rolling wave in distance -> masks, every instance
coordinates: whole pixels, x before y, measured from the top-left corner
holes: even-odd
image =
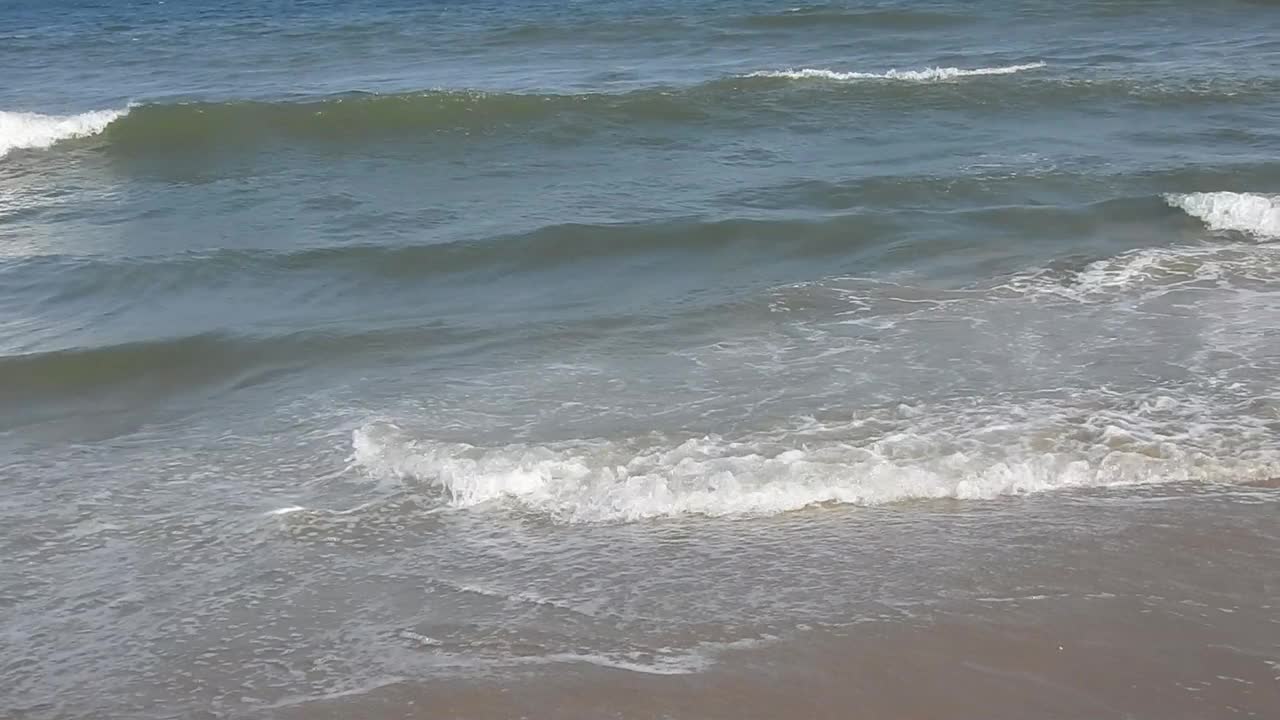
[[[96,136],[106,132],[108,141],[132,146],[197,144],[203,142],[245,140],[263,135],[333,140],[371,135],[455,130],[488,131],[556,116],[583,116],[605,121],[695,121],[715,114],[719,106],[734,107],[733,95],[752,92],[751,79],[822,79],[840,81],[867,80],[933,82],[1009,74],[1045,67],[1045,62],[1017,65],[971,69],[943,67],[873,73],[807,69],[753,72],[685,88],[660,88],[623,93],[551,94],[502,93],[466,90],[441,90],[387,95],[360,93],[302,102],[227,101],[168,104],[136,103],[123,110],[104,109],[66,116],[0,111],[0,158],[15,150],[48,148],[61,141]]]
[[[66,116],[0,112],[0,156],[24,149],[38,150],[75,140],[100,143],[112,152],[125,155],[220,148],[246,148],[269,142],[338,144],[383,139],[447,137],[506,138],[541,129],[563,137],[588,135],[612,128],[629,133],[645,127],[731,128],[750,129],[775,127],[792,122],[834,122],[852,112],[872,113],[931,109],[953,109],[987,115],[1012,108],[1067,107],[1084,102],[1120,102],[1165,109],[1206,107],[1219,102],[1255,102],[1275,91],[1280,84],[1260,79],[1231,79],[1213,83],[1190,79],[1151,83],[1120,77],[1079,78],[1038,74],[1049,66],[1044,62],[975,68],[941,67],[873,72],[812,68],[763,70],[725,77],[690,86],[659,86],[623,92],[541,93],[447,89],[388,94],[355,92],[309,100],[271,101],[245,100],[178,103],[134,103],[124,110],[98,110]],[[957,84],[974,83],[962,92]]]

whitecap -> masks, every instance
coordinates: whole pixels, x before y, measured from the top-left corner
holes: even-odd
[[[62,140],[92,136],[102,132],[108,125],[129,112],[127,110],[96,110],[74,115],[60,116],[26,112],[0,111],[0,158],[14,150],[47,148]]]
[[[783,78],[787,79],[802,80],[854,81],[871,80],[893,80],[921,82],[954,80],[960,78],[1011,74],[1045,67],[1047,63],[1041,62],[1005,66],[973,68],[969,69],[953,67],[935,67],[916,70],[901,70],[893,69],[880,73],[858,72],[845,72],[826,69],[806,68],[783,70],[751,72],[747,77]]]
[[[1223,192],[1197,192],[1184,194],[1168,194],[1164,196],[1167,203],[1203,221],[1211,229],[1221,231],[1236,231],[1267,239],[1280,238],[1280,196],[1251,193]]]
[[[567,523],[622,522],[678,516],[765,516],[823,505],[875,505],[921,499],[986,499],[1076,487],[1111,487],[1162,482],[1227,480],[1278,471],[1270,456],[1240,463],[1222,459],[1229,453],[1178,442],[1167,428],[1136,430],[1120,436],[1105,413],[1095,412],[1084,425],[1060,415],[1060,410],[1047,406],[1032,414],[1040,419],[1016,428],[1005,421],[1020,410],[988,408],[984,419],[956,416],[953,409],[921,418],[898,419],[898,429],[874,440],[855,444],[840,440],[858,428],[836,425],[805,433],[810,439],[800,443],[783,431],[733,440],[715,435],[685,439],[586,440],[544,445],[521,444],[487,447],[415,439],[381,424],[355,430],[356,464],[374,480],[394,480],[437,493],[444,506],[457,510],[510,505]]]

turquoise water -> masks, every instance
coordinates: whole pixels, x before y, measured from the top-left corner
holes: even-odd
[[[802,598],[752,606],[731,581],[719,596],[643,609],[592,584],[625,581],[598,539],[651,531],[724,539],[772,521],[812,528],[778,543],[819,542],[865,507],[890,507],[929,527],[913,503],[1036,495],[1042,504],[1084,488],[1178,494],[1193,486],[1269,480],[1280,473],[1280,199],[1280,10],[1255,2],[842,2],[801,6],[764,2],[95,2],[0,0],[0,452],[3,632],[0,675],[17,708],[56,717],[106,707],[146,715],[143,701],[248,712],[296,697],[319,697],[391,677],[570,655],[688,671],[691,649],[778,632],[777,618],[852,622],[862,605],[811,609]],[[587,629],[480,605],[544,581],[575,595],[562,603],[603,613]],[[234,700],[256,658],[327,653],[332,645],[379,662],[304,671]],[[431,639],[412,661],[386,655],[402,631]],[[380,604],[432,577],[431,602]],[[922,575],[899,589],[914,604],[937,589]],[[333,587],[383,582],[378,604]],[[697,586],[691,567],[679,566],[672,586]],[[580,563],[556,581],[555,557]],[[200,652],[230,648],[203,666]]]

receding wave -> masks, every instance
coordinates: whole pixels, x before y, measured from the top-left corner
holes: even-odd
[[[0,111],[0,158],[15,150],[47,148],[62,140],[87,137],[99,134],[117,119],[127,114],[128,110],[97,110],[79,114],[62,116],[23,112]]]
[[[896,80],[921,82],[954,80],[962,78],[1012,74],[1047,67],[1045,62],[1028,63],[1004,66],[972,68],[968,69],[955,67],[936,67],[917,70],[901,70],[893,69],[883,72],[844,72],[825,69],[805,68],[790,70],[752,72],[751,77],[783,78],[797,80],[811,79],[837,81],[876,80]]]
[[[1183,194],[1169,194],[1165,196],[1168,203],[1203,221],[1210,229],[1222,231],[1237,231],[1265,239],[1280,239],[1280,196],[1251,193],[1225,192],[1198,192]]]

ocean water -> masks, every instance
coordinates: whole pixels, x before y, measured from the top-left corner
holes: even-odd
[[[599,0],[0,1],[0,716],[16,718],[762,717],[1203,718],[1280,716],[1280,6],[1234,0],[742,2]]]

